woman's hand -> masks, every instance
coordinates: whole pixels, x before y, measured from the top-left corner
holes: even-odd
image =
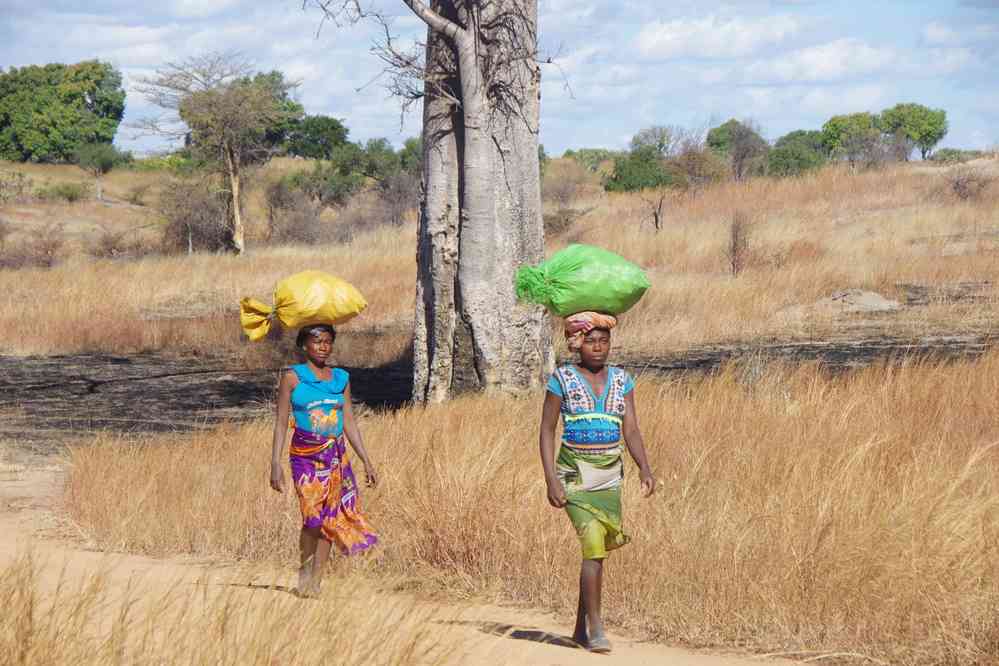
[[[560,481],[557,479],[547,479],[547,497],[550,504],[556,508],[563,508],[567,502],[564,489]]]
[[[365,473],[367,485],[371,487],[377,486],[378,482],[378,477],[374,467],[370,462],[366,461],[362,461],[365,467]]]
[[[270,485],[273,490],[282,493],[285,491],[285,477],[283,468],[279,462],[272,462],[270,478]]]
[[[640,476],[642,492],[643,497],[649,497],[654,493],[656,484],[656,482],[650,469],[640,470]]]

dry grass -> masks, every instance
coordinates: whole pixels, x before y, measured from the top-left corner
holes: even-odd
[[[807,366],[793,370],[734,366],[715,376],[675,381],[639,381],[640,418],[661,489],[651,500],[640,500],[634,480],[625,481],[626,524],[635,542],[611,558],[604,611],[613,623],[664,641],[816,655],[848,653],[897,664],[967,664],[999,661],[999,455],[995,406],[999,390],[999,355],[975,363],[874,368],[834,378]],[[579,550],[565,516],[547,506],[536,450],[540,400],[477,395],[444,405],[367,417],[362,428],[384,480],[379,488],[367,490],[361,499],[386,543],[370,565],[384,573],[403,573],[452,595],[486,594],[561,611],[567,622],[573,608]],[[72,515],[99,547],[153,554],[191,553],[229,559],[294,561],[297,510],[291,498],[278,496],[267,487],[268,422],[187,437],[155,438],[133,445],[109,437],[73,451],[66,500]]]
[[[0,271],[0,328],[4,352],[22,354],[101,350],[124,352],[148,349],[196,349],[207,352],[224,351],[246,347],[238,321],[238,302],[242,296],[254,296],[270,304],[275,282],[293,272],[308,269],[327,270],[355,284],[369,301],[369,309],[348,329],[380,329],[405,326],[413,306],[411,288],[415,281],[415,264],[407,247],[416,241],[392,229],[368,234],[349,246],[308,248],[292,247],[262,250],[245,257],[206,254],[189,257],[150,257],[134,262],[93,261],[75,260],[51,270]]]
[[[999,301],[999,221],[996,217],[999,186],[994,186],[975,201],[962,201],[947,190],[947,168],[919,164],[860,174],[836,166],[796,179],[760,179],[717,185],[694,197],[677,193],[665,208],[665,228],[657,234],[647,222],[648,208],[640,195],[606,195],[584,181],[565,205],[587,213],[564,234],[549,240],[551,252],[574,240],[603,245],[645,266],[654,288],[626,318],[617,341],[622,350],[647,356],[708,343],[774,338],[813,338],[834,335],[845,322],[788,316],[788,308],[805,305],[845,288],[861,288],[900,298],[899,283],[942,285],[958,282],[991,282],[974,308],[941,302],[877,319],[875,331],[915,337],[931,332],[993,329]],[[267,296],[277,278],[302,268],[317,266],[356,282],[373,305],[359,326],[407,331],[411,327],[415,278],[413,226],[360,235],[348,246],[265,248],[252,239],[247,258],[207,255],[109,263],[76,257],[51,270],[0,271],[0,338],[7,353],[47,353],[92,350],[126,352],[141,349],[206,348],[230,351],[243,347],[234,318],[234,303],[244,294]],[[726,256],[731,221],[738,212],[751,222],[745,269],[732,276]],[[32,208],[14,222],[23,229],[72,214],[84,220],[93,204],[79,204],[73,211],[53,205]],[[277,160],[256,178],[260,181],[303,166],[299,160]],[[94,209],[91,222],[76,228],[78,246],[94,233],[101,211]],[[259,228],[263,219],[257,190],[248,199],[249,216]],[[552,161],[548,179],[569,178],[572,164]],[[76,167],[31,167],[61,174]],[[984,159],[976,168],[993,169],[995,163]],[[129,210],[115,207],[108,214],[127,215]]]
[[[792,306],[811,303],[841,289],[860,288],[900,299],[899,283],[948,284],[959,282],[991,282],[993,287],[984,294],[988,302],[973,312],[945,303],[878,320],[879,331],[906,335],[927,333],[942,319],[950,329],[993,327],[999,293],[993,288],[999,279],[999,221],[995,214],[999,190],[975,202],[961,202],[947,192],[943,172],[904,167],[875,172],[856,173],[833,166],[802,178],[777,180],[761,179],[719,185],[694,197],[677,194],[667,206],[665,228],[657,235],[648,222],[648,206],[639,195],[615,195],[577,224],[577,229],[563,240],[603,245],[639,263],[648,270],[653,287],[636,308],[627,314],[617,344],[638,353],[653,349],[680,349],[707,342],[825,336],[835,332],[837,322],[788,320],[783,311]],[[740,214],[750,219],[749,264],[737,277],[732,277],[726,254],[732,218]]]
[[[281,592],[248,589],[244,586],[178,581],[153,586],[139,578],[125,585],[112,585],[105,572],[61,577],[52,591],[47,590],[39,562],[30,554],[0,568],[0,602],[8,619],[0,624],[0,663],[28,666],[43,665],[156,663],[161,664],[354,664],[363,663],[382,664],[447,663],[451,649],[439,644],[428,621],[428,609],[397,596],[389,604],[365,582],[349,578],[326,590],[321,601],[302,601]]]

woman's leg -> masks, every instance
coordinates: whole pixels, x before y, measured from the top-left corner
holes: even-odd
[[[584,594],[583,572],[581,567],[579,582],[579,591],[576,622],[572,637],[575,642],[585,647],[588,642],[588,637],[586,617],[586,610],[584,600]]]
[[[581,588],[588,628],[588,638],[591,643],[598,641],[607,642],[601,616],[601,604],[603,559],[587,559],[582,561],[581,578]]]
[[[311,580],[312,590],[315,594],[319,593],[322,579],[326,564],[328,560],[331,548],[331,542],[321,535],[320,535],[317,540],[314,552],[314,556],[312,564]]]
[[[312,582],[319,542],[322,541],[319,528],[302,527],[300,534],[300,567],[297,591],[302,595],[309,595],[312,590]]]

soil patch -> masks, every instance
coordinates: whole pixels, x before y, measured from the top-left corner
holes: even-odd
[[[250,368],[232,359],[148,352],[131,355],[86,354],[30,357],[0,356],[0,437],[24,453],[48,453],[65,441],[102,430],[128,434],[171,431],[181,432],[210,427],[225,421],[237,421],[270,416],[280,367]],[[858,337],[804,341],[702,346],[654,358],[619,357],[616,362],[637,374],[650,373],[664,375],[712,371],[727,363],[745,360],[755,365],[773,362],[792,363],[815,362],[835,373],[878,362],[896,362],[916,358],[948,361],[974,358],[994,347],[999,335],[991,333],[968,334],[916,338]],[[412,382],[411,360],[404,359],[379,367],[349,367],[354,397],[362,406],[375,409],[399,407],[409,401]]]

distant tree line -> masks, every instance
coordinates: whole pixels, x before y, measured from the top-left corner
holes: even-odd
[[[904,102],[876,114],[865,112],[833,116],[818,130],[797,130],[784,134],[770,145],[754,122],[731,119],[706,131],[690,130],[674,126],[654,126],[643,129],[634,136],[628,150],[616,152],[600,149],[569,150],[565,155],[574,159],[590,171],[597,171],[602,163],[614,163],[603,181],[607,191],[631,191],[667,187],[697,187],[707,182],[731,178],[737,180],[764,175],[783,177],[799,175],[833,161],[842,161],[859,168],[869,168],[895,161],[908,161],[917,149],[923,159],[931,159],[933,149],[948,132],[946,111]],[[956,153],[950,151],[940,159],[954,160]]]

